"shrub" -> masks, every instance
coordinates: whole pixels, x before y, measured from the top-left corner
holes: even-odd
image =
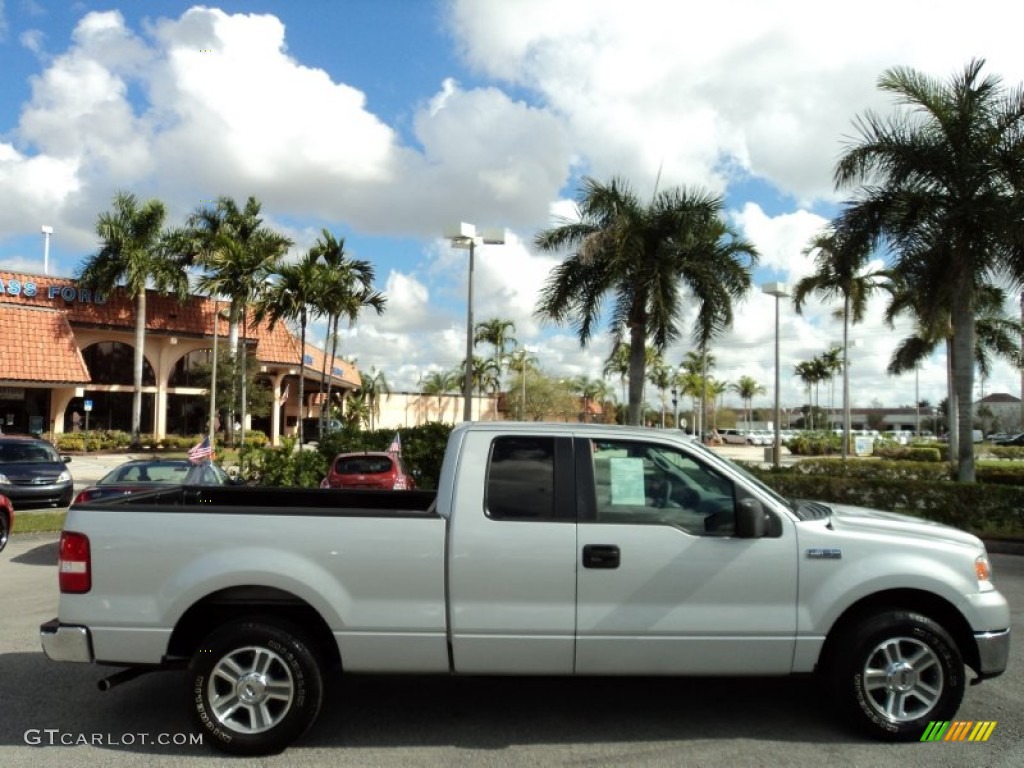
[[[296,450],[295,439],[285,439],[280,447],[264,446],[246,444],[239,454],[240,472],[242,478],[248,482],[273,487],[298,487],[315,488],[326,474],[327,463],[318,451]]]

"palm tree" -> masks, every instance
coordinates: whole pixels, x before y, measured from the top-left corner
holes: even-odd
[[[272,329],[281,319],[298,321],[300,328],[300,343],[298,367],[298,401],[300,409],[297,432],[300,446],[303,442],[303,414],[305,370],[307,366],[306,357],[306,333],[310,317],[321,313],[317,308],[318,293],[322,285],[322,273],[317,256],[311,249],[296,263],[282,265],[270,278],[270,283],[255,304],[255,317],[257,322],[267,318]]]
[[[652,366],[648,369],[647,376],[648,381],[659,391],[661,404],[661,428],[665,429],[665,416],[667,408],[667,391],[672,387],[671,376],[671,370],[669,366],[666,366],[662,358],[658,356]]]
[[[515,323],[510,320],[495,317],[475,325],[474,343],[485,342],[491,344],[494,349],[493,359],[501,365],[505,364],[507,347],[515,347],[518,343],[512,334],[516,331]]]
[[[388,299],[373,288],[375,273],[373,265],[368,261],[349,258],[344,249],[344,238],[336,238],[325,228],[310,250],[319,261],[322,268],[322,282],[318,297],[319,310],[327,317],[328,336],[330,343],[330,368],[332,375],[337,354],[338,326],[341,319],[346,318],[350,328],[355,322],[363,308],[370,307],[379,315],[383,313]],[[324,354],[324,378],[326,382],[326,404],[331,402],[331,379],[326,374],[328,355]],[[328,346],[325,341],[325,353]]]
[[[482,395],[485,391],[493,393],[500,388],[500,366],[494,358],[485,358],[474,356],[472,360],[471,381],[478,395]],[[464,359],[460,367],[462,380],[465,381],[465,367],[466,363]]]
[[[536,234],[535,243],[541,251],[573,250],[552,272],[539,297],[536,315],[560,324],[572,322],[576,327],[581,346],[586,346],[601,315],[604,297],[612,294],[611,326],[615,343],[622,343],[628,333],[630,356],[628,423],[640,424],[646,366],[645,351],[649,339],[659,353],[679,337],[678,321],[683,309],[685,288],[699,307],[692,338],[702,347],[733,323],[733,301],[748,293],[751,283],[751,267],[757,257],[753,245],[739,238],[722,220],[723,199],[700,190],[675,189],[661,192],[645,207],[623,181],[615,178],[607,185],[587,177],[579,194],[577,220],[562,220],[559,225]]]
[[[793,301],[797,314],[801,313],[805,302],[812,293],[825,300],[841,298],[843,303],[842,310],[835,313],[843,319],[842,359],[834,355],[827,360],[830,376],[840,370],[843,375],[843,425],[842,458],[847,459],[851,431],[849,389],[849,326],[863,321],[869,298],[874,291],[889,284],[879,281],[891,279],[891,273],[885,270],[869,272],[864,271],[869,251],[866,242],[862,239],[841,236],[833,229],[817,234],[805,250],[805,254],[815,253],[816,272],[799,280],[794,290]]]
[[[364,394],[368,408],[371,432],[375,427],[375,423],[380,414],[380,399],[389,399],[392,391],[383,371],[377,371],[375,367],[371,367],[371,373],[361,375],[360,391]]]
[[[630,351],[628,346],[622,343],[614,344],[612,351],[606,360],[601,374],[606,377],[618,375],[622,390],[622,402],[627,403],[627,395],[626,388],[630,367]]]
[[[729,389],[729,384],[725,381],[721,381],[710,379],[707,388],[707,392],[712,395],[712,401],[715,405],[712,411],[713,422],[712,429],[717,433],[717,416],[719,411],[722,406],[724,395]]]
[[[997,76],[981,76],[984,60],[971,60],[960,73],[943,82],[906,67],[891,68],[882,74],[878,88],[893,95],[903,109],[888,118],[869,112],[856,123],[859,138],[848,145],[833,172],[837,188],[856,187],[855,197],[844,206],[836,228],[861,241],[886,243],[893,251],[895,272],[926,277],[919,287],[929,307],[944,307],[951,317],[953,345],[952,365],[959,434],[971,434],[977,292],[997,276],[1014,289],[1024,283],[1024,239],[1020,233],[1024,208],[1024,89],[1005,89]],[[959,481],[970,482],[975,479],[973,441],[964,438],[957,446]]]
[[[441,371],[433,371],[427,374],[423,381],[422,389],[425,394],[436,395],[438,404],[438,421],[443,420],[443,396],[457,389],[459,383],[457,371]]]
[[[686,371],[699,377],[699,390],[700,408],[698,417],[698,423],[694,425],[696,433],[702,435],[706,430],[706,420],[707,410],[706,403],[707,393],[708,371],[714,368],[716,363],[714,355],[708,353],[706,347],[701,347],[699,351],[689,351],[681,365]]]
[[[229,297],[229,348],[236,359],[245,356],[244,338],[247,328],[247,306],[258,302],[272,274],[292,243],[289,239],[264,226],[260,215],[261,203],[253,197],[248,198],[244,207],[240,209],[231,197],[221,196],[214,207],[200,207],[186,220],[186,228],[178,234],[182,251],[191,262],[204,270],[197,282],[198,288],[206,294]],[[244,425],[246,404],[244,373],[241,378],[241,399],[242,421]],[[229,417],[229,430],[233,430],[234,418],[232,413]],[[242,324],[241,338],[239,332],[239,320]]]
[[[753,377],[744,375],[738,381],[730,386],[731,391],[739,395],[744,404],[745,416],[748,427],[751,423],[752,415],[752,401],[756,396],[767,392],[766,387],[758,383]]]
[[[538,362],[537,358],[533,355],[524,347],[518,347],[509,357],[509,365],[510,371],[516,372],[520,378],[521,390],[518,416],[519,420],[525,420],[526,414],[526,394],[527,374],[531,371],[536,371],[536,367]]]
[[[94,291],[110,292],[120,284],[136,302],[132,419],[131,424],[132,446],[138,448],[140,441],[143,373],[145,357],[146,303],[147,284],[151,282],[158,291],[175,293],[182,301],[188,296],[187,274],[168,252],[169,240],[163,229],[166,212],[162,202],[153,198],[141,204],[133,194],[120,191],[114,197],[112,210],[99,215],[95,230],[100,241],[100,249],[86,260],[78,277],[81,286]]]
[[[819,358],[800,362],[794,368],[795,375],[799,377],[807,390],[809,425],[810,429],[814,430],[814,410],[815,406],[811,395],[812,391],[812,387],[816,387],[821,380],[823,373],[823,367]]]

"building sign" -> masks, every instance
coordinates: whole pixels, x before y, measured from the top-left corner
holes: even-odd
[[[107,300],[106,295],[100,292],[94,292],[84,288],[80,288],[70,285],[40,285],[32,281],[22,281],[15,279],[4,280],[0,278],[0,294],[12,296],[23,296],[27,298],[34,298],[43,293],[50,299],[60,298],[67,302],[75,302],[99,304],[104,304]]]

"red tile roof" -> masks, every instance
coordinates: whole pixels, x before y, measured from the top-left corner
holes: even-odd
[[[64,325],[123,330],[135,330],[136,301],[119,289],[97,302],[90,292],[79,289],[74,279],[0,271],[0,307],[44,310],[64,318]],[[174,297],[149,290],[146,295],[147,332],[196,338],[213,337],[215,313],[227,306],[227,302],[200,296],[191,296],[182,303]],[[255,323],[250,318],[244,331],[245,338],[256,340],[256,358],[263,363],[299,366],[299,340],[292,335],[283,322],[271,329],[267,321]],[[336,359],[334,377],[351,386],[359,386],[359,374],[353,365]],[[318,373],[322,368],[323,353],[316,347],[307,344],[307,353],[314,361],[305,365],[311,373]],[[63,366],[74,366],[74,361],[58,362],[53,355],[64,354],[56,350],[48,353],[47,367],[55,370]],[[228,333],[228,321],[220,318],[217,331],[223,339]],[[81,365],[81,358],[71,332],[71,345]],[[59,381],[48,375],[28,379],[43,381]],[[1,337],[6,340],[9,334],[4,330]],[[0,377],[11,379],[0,371]]]
[[[65,314],[51,309],[12,306],[6,303],[0,303],[0,336],[4,349],[3,362],[0,366],[0,378],[6,381],[44,381],[56,383],[89,383],[90,377]]]

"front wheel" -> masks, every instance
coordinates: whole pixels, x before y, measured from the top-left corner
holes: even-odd
[[[3,551],[8,541],[10,529],[10,524],[6,513],[0,508],[0,551]]]
[[[261,755],[279,752],[303,734],[316,719],[322,700],[322,679],[320,666],[310,644],[297,630],[257,620],[244,620],[224,625],[208,636],[197,649],[189,665],[193,714],[200,729],[217,749],[239,755]]]
[[[927,617],[910,611],[890,610],[871,616],[852,629],[837,647],[830,673],[833,693],[842,710],[875,737],[888,740],[915,740],[920,738],[930,721],[952,719],[962,700],[965,687],[964,663],[957,645],[941,626]]]

